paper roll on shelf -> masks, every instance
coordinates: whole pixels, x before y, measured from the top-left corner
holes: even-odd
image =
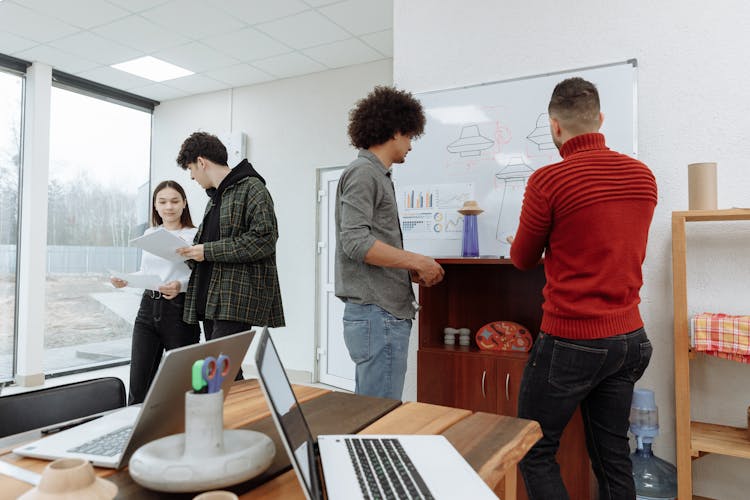
[[[713,162],[705,162],[701,163],[693,163],[688,165],[689,203],[689,210],[715,210],[718,208],[717,199],[717,163]]]

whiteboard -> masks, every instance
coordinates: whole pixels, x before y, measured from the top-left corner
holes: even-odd
[[[467,199],[477,200],[484,212],[478,216],[480,256],[509,256],[508,235],[515,235],[527,178],[539,167],[562,160],[550,136],[547,108],[554,86],[566,78],[579,76],[595,84],[599,92],[604,121],[601,130],[610,149],[633,156],[637,155],[637,96],[636,92],[637,64],[635,59],[617,63],[452,89],[416,94],[425,109],[426,123],[424,135],[413,142],[413,147],[404,164],[394,166],[393,174],[405,249],[435,257],[460,256],[463,218],[457,211]]]

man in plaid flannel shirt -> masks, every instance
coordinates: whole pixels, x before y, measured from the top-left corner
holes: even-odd
[[[249,329],[253,326],[281,327],[285,325],[276,261],[277,222],[271,196],[265,186],[265,181],[245,158],[233,169],[228,168],[226,148],[216,136],[203,132],[195,132],[183,142],[176,161],[180,167],[190,171],[191,177],[205,189],[210,199],[192,246],[178,250],[190,263],[193,270],[186,293],[184,321],[193,324],[203,320],[206,339],[210,340]],[[237,379],[242,378],[241,370]]]

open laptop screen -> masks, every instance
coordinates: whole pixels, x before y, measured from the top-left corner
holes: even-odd
[[[318,465],[314,448],[315,444],[304,416],[293,392],[277,352],[268,332],[264,330],[261,336],[256,356],[257,369],[263,383],[263,387],[270,402],[274,418],[284,435],[281,437],[293,462],[293,466],[304,481],[308,498],[322,498],[318,469]]]

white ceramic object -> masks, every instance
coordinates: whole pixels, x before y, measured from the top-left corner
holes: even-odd
[[[39,485],[17,498],[25,500],[112,500],[117,493],[118,488],[115,484],[107,480],[96,477],[93,467],[90,462],[79,458],[62,458],[54,461],[47,465],[42,474]]]
[[[467,328],[460,328],[459,330],[458,328],[459,338],[459,345],[465,346],[469,346],[470,342],[471,330]]]
[[[270,465],[275,455],[275,448],[271,439],[263,433],[246,430],[223,430],[223,395],[221,391],[209,394],[196,394],[189,390],[186,394],[186,432],[165,437],[144,445],[133,454],[129,462],[129,473],[135,482],[152,490],[168,492],[190,492],[220,488],[245,481],[265,471]]]
[[[238,500],[238,496],[231,492],[227,491],[219,490],[209,491],[201,494],[194,497],[193,500]]]
[[[459,332],[459,330],[450,327],[446,327],[445,329],[444,327],[444,343],[447,345],[454,345],[455,343],[455,337]]]

